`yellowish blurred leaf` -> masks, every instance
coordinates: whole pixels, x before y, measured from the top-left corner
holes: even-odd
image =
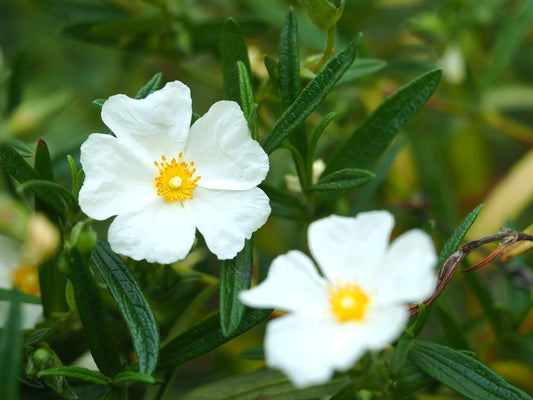
[[[514,244],[506,248],[502,253],[500,257],[502,261],[507,261],[520,255],[532,248],[533,248],[533,241],[523,241]],[[533,223],[522,232],[533,235]]]

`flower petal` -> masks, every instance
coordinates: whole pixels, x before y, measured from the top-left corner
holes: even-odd
[[[334,372],[334,365],[335,361],[331,352],[332,343],[339,328],[338,324],[330,318],[320,319],[296,314],[290,314],[271,321],[267,324],[264,347],[267,366],[282,370],[296,387],[303,387],[326,382],[331,378]]]
[[[270,213],[269,199],[263,191],[258,188],[240,191],[211,190],[197,187],[194,192],[194,198],[183,203],[185,209],[196,226],[203,236],[208,247],[219,259],[231,259],[243,248],[245,239],[249,239],[254,232],[265,223]]]
[[[342,217],[334,215],[311,223],[308,232],[309,247],[314,258],[327,278],[332,282],[352,282],[356,280],[359,285],[366,285],[376,265],[380,263],[385,253],[394,221],[393,215],[386,211],[372,211],[358,214],[355,218]]]
[[[140,160],[135,153],[131,153],[113,136],[101,134],[92,134],[81,147],[81,155],[80,159],[86,176],[79,194],[79,201],[81,209],[90,217],[98,220],[102,220],[126,211],[137,205],[158,196],[153,186],[156,168],[153,164],[153,160]]]
[[[136,260],[145,259],[149,262],[157,262],[166,264],[178,261],[186,257],[192,247],[195,236],[195,227],[180,203],[167,203],[160,198],[156,198],[142,207],[138,207],[118,216],[109,227],[108,239],[112,249],[116,252],[130,257]]]
[[[168,147],[173,144],[183,142],[187,139],[192,113],[191,99],[189,88],[179,81],[167,83],[164,88],[151,94],[144,99],[137,100],[122,94],[111,96],[104,104],[102,108],[102,120],[110,128],[120,141],[125,143],[135,152],[141,154],[155,155],[159,161],[161,155],[166,154],[171,157],[176,157],[181,149]]]
[[[413,229],[396,238],[389,248],[381,265],[376,269],[373,282],[379,295],[379,301],[384,303],[403,304],[409,302],[422,301],[434,291],[436,284],[436,274],[434,268],[437,261],[437,255],[432,240],[428,234],[418,229]]]
[[[329,296],[326,282],[318,273],[311,260],[304,254],[299,251],[291,251],[275,258],[271,265],[266,279],[260,284],[249,290],[242,291],[239,296],[242,303],[254,308],[276,308],[286,311],[296,311],[300,313],[313,315],[326,314],[329,307]]]
[[[42,317],[43,313],[43,306],[39,304],[22,304],[22,318],[21,329],[33,329]]]
[[[199,186],[210,189],[243,190],[257,186],[265,177],[269,169],[268,157],[257,141],[252,139],[246,120],[238,104],[231,101],[219,101],[212,106],[206,114],[196,121],[191,128],[186,148],[183,153],[188,162],[194,161],[198,176],[203,177],[198,181]]]

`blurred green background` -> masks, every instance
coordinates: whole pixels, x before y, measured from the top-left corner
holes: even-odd
[[[358,31],[364,34],[359,49],[360,63],[367,63],[373,73],[360,78],[354,77],[339,85],[307,122],[313,128],[331,110],[338,113],[319,143],[318,156],[325,159],[386,97],[419,74],[437,66],[444,69],[444,75],[436,94],[409,124],[376,167],[376,178],[370,186],[349,192],[326,211],[349,214],[365,210],[385,208],[395,211],[401,230],[434,222],[438,249],[468,212],[483,201],[487,205],[468,236],[474,238],[496,232],[502,224],[522,230],[533,224],[533,0],[349,0],[337,27],[335,48],[341,49]],[[219,43],[222,24],[228,16],[237,19],[245,34],[251,59],[261,138],[269,131],[281,112],[279,100],[267,77],[262,56],[277,58],[280,32],[289,6],[294,6],[298,20],[302,76],[306,83],[313,74],[308,68],[325,48],[326,36],[311,23],[301,2],[284,0],[226,0],[222,1],[144,0],[3,0],[0,4],[0,82],[1,96],[0,137],[14,137],[32,145],[41,137],[49,144],[59,180],[69,185],[68,153],[78,159],[80,146],[90,133],[106,131],[93,100],[122,92],[132,96],[157,72],[162,72],[164,81],[181,80],[191,88],[194,112],[204,114],[212,103],[223,98]],[[471,348],[480,351],[482,360],[509,380],[533,393],[533,371],[532,256],[529,252],[498,268],[489,268],[473,283],[459,276],[445,292],[439,317],[429,322],[426,335],[453,341],[445,325],[450,323],[448,314],[469,321],[467,333]],[[273,256],[304,245],[302,225],[275,215],[257,235],[260,258],[266,266]],[[286,190],[285,175],[296,173],[287,151],[281,150],[272,155],[268,183]],[[467,291],[476,285],[491,292],[488,305]],[[500,316],[498,327],[484,319],[488,307]],[[497,336],[498,329],[521,332],[520,339]],[[246,347],[246,338],[232,346]]]

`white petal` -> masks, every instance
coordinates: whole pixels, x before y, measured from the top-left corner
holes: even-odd
[[[279,256],[272,262],[265,280],[257,286],[249,290],[242,291],[239,296],[242,303],[255,308],[276,308],[286,311],[295,311],[305,314],[326,314],[329,307],[329,296],[326,282],[318,273],[311,260],[304,254],[299,251],[290,251],[289,253]]]
[[[11,239],[5,236],[0,235],[0,288],[5,288],[10,289],[13,284],[11,276],[12,271],[19,267],[19,262],[21,251],[21,247],[18,243]]]
[[[331,344],[340,326],[331,319],[320,319],[294,314],[290,314],[271,321],[267,324],[265,339],[265,355],[267,366],[282,370],[289,378],[295,386],[302,387],[323,383],[329,380],[333,375],[335,361],[331,352]]]
[[[127,143],[129,147],[140,154],[157,154],[162,155],[166,149],[170,154],[180,151],[176,148],[169,149],[168,146],[177,143],[184,142],[188,135],[192,112],[190,92],[188,87],[178,81],[166,83],[164,88],[151,94],[144,99],[137,100],[122,94],[111,96],[104,104],[102,108],[102,120],[114,133],[121,142]],[[177,153],[171,156],[176,157]]]
[[[115,252],[128,256],[136,260],[145,259],[149,262],[157,262],[165,264],[175,262],[184,258],[191,249],[195,236],[195,228],[193,223],[187,215],[180,203],[166,203],[160,197],[150,202],[143,208],[138,208],[119,215],[110,226],[108,234],[109,243]]]
[[[372,211],[358,214],[355,218],[337,216],[333,215],[311,223],[308,232],[309,247],[313,256],[326,277],[333,282],[352,282],[356,280],[358,284],[365,286],[375,267],[381,262],[388,244],[390,235],[394,222],[393,215],[386,211]]]
[[[432,293],[435,288],[436,280],[435,265],[437,261],[437,255],[432,240],[428,234],[418,229],[413,229],[396,238],[389,248],[381,265],[376,269],[372,284],[379,295],[379,301],[383,303],[401,304],[412,302],[422,301]]]
[[[404,306],[396,306],[380,307],[376,305],[370,307],[363,322],[357,325],[357,337],[349,336],[353,343],[364,343],[365,350],[372,350],[377,351],[382,349],[397,339],[402,332],[408,319],[408,313]]]
[[[265,223],[270,213],[269,199],[263,191],[257,188],[239,191],[211,190],[197,187],[194,192],[194,198],[183,203],[185,209],[204,238],[209,249],[220,259],[232,259],[244,246],[245,238],[249,239],[254,232]]]
[[[194,160],[197,174],[202,177],[198,183],[201,187],[213,189],[229,189],[238,190],[249,189],[259,184],[265,177],[269,168],[268,156],[257,142],[251,138],[246,119],[237,103],[229,101],[219,101],[212,106],[206,114],[196,121],[191,128],[184,156],[189,162]]]
[[[22,318],[21,329],[33,329],[42,317],[43,313],[43,309],[42,305],[38,304],[22,304]]]
[[[145,202],[158,196],[153,184],[157,169],[153,164],[154,160],[147,160],[139,159],[135,153],[129,152],[127,147],[123,147],[117,139],[109,135],[99,134],[92,134],[81,147],[81,155],[80,159],[86,176],[79,194],[79,201],[81,209],[90,217],[98,220],[102,220],[123,212],[127,212],[130,208],[135,207],[140,203]]]

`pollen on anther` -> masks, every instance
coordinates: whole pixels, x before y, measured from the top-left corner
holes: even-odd
[[[193,199],[193,191],[198,186],[197,182],[201,177],[199,176],[192,178],[197,169],[191,167],[195,164],[192,160],[190,163],[182,161],[183,154],[179,153],[177,162],[174,157],[169,164],[163,154],[161,162],[154,161],[155,166],[159,169],[159,174],[154,181],[158,195],[163,197],[166,201],[173,202],[180,201],[182,202],[188,199]]]

